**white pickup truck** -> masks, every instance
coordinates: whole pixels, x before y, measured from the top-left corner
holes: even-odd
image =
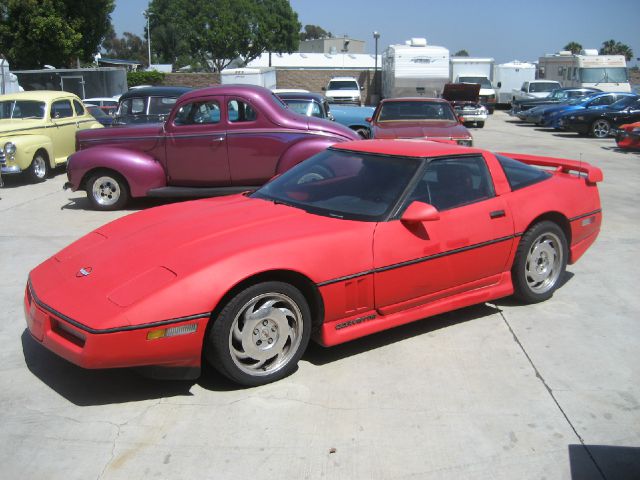
[[[519,100],[537,98],[542,98],[548,96],[552,90],[563,87],[559,82],[550,80],[532,80],[530,81],[525,81],[519,90],[512,90],[512,101]]]

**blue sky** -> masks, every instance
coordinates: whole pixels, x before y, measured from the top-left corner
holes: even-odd
[[[344,36],[367,41],[367,51],[373,53],[374,47],[372,31],[380,31],[379,51],[390,44],[401,43],[412,37],[426,37],[429,44],[444,46],[453,53],[465,48],[472,56],[493,57],[499,63],[516,59],[524,61],[536,60],[540,56],[560,50],[568,42],[577,41],[587,48],[600,48],[603,41],[613,39],[629,45],[634,52],[633,66],[640,55],[640,0],[513,0],[369,0],[363,1],[333,0],[290,0],[292,7],[297,13],[301,23],[318,25],[338,36]],[[145,23],[142,13],[147,7],[149,0],[116,0],[116,8],[111,17],[118,35],[127,30],[142,36]]]

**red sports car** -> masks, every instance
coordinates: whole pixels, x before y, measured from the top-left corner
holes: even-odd
[[[416,98],[400,98],[384,99],[376,109],[371,120],[372,130],[372,137],[378,139],[401,139],[416,138],[432,140],[437,139],[442,139],[454,141],[459,145],[472,146],[473,140],[469,131],[457,116],[449,102],[442,99],[418,97]]]
[[[602,219],[597,183],[603,178],[600,170],[584,162],[526,155],[500,154],[437,142],[376,140],[338,143],[281,175],[253,193],[167,205],[126,216],[93,231],[45,261],[30,273],[24,301],[28,330],[38,342],[69,361],[86,368],[153,366],[156,374],[176,369],[185,377],[198,375],[203,357],[222,373],[242,385],[260,385],[292,374],[311,337],[323,345],[330,346],[450,310],[514,294],[525,303],[547,300],[559,285],[567,264],[575,263],[598,236]]]
[[[635,150],[640,149],[640,122],[633,123],[622,125],[615,131],[615,139],[618,147],[624,149],[633,149]]]

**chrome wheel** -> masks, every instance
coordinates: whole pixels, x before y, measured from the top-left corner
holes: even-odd
[[[528,252],[525,263],[525,276],[529,289],[536,294],[544,294],[554,289],[563,270],[564,262],[563,244],[558,236],[550,232],[545,232],[534,240]]]
[[[603,119],[595,121],[592,126],[591,130],[594,137],[599,138],[605,138],[608,136],[611,129],[608,121]]]
[[[28,169],[28,174],[32,182],[41,182],[45,180],[48,174],[49,167],[46,158],[40,151],[34,155],[32,162]]]
[[[288,365],[299,349],[304,333],[304,325],[302,313],[296,302],[286,295],[274,291],[256,296],[242,306],[233,320],[228,339],[228,345],[232,360],[236,367],[246,374],[253,376],[264,376],[271,375]]]
[[[119,201],[122,194],[122,188],[117,180],[109,176],[100,176],[92,182],[91,194],[95,203],[103,207],[110,207],[114,205]]]

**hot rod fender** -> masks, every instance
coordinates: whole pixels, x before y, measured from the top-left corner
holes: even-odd
[[[303,140],[298,142],[293,145],[281,155],[277,165],[275,174],[281,174],[306,159],[326,149],[339,141],[336,137],[320,137],[318,138]]]
[[[85,182],[92,173],[99,170],[116,172],[126,180],[132,197],[144,197],[150,189],[167,186],[166,174],[161,164],[151,156],[143,152],[111,147],[93,147],[76,153],[70,156],[68,160],[67,174],[72,190],[85,189]]]
[[[50,138],[44,135],[15,135],[10,137],[11,142],[15,144],[17,148],[17,154],[18,164],[24,169],[28,168],[33,158],[38,150],[45,150],[47,154],[50,168],[55,168],[56,166],[53,147],[53,144]]]

